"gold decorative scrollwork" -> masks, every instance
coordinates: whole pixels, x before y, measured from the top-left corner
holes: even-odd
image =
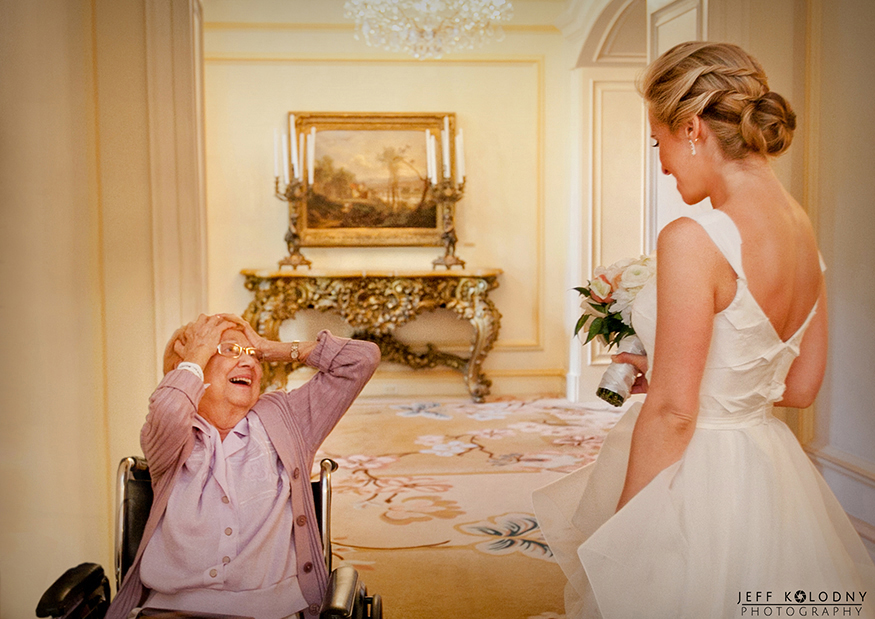
[[[488,393],[491,382],[482,373],[482,364],[497,339],[501,315],[489,297],[489,292],[498,286],[497,278],[501,271],[494,269],[474,272],[455,271],[402,274],[369,274],[270,272],[244,270],[245,286],[255,296],[243,316],[262,336],[278,340],[281,322],[294,318],[298,311],[308,309],[336,313],[355,329],[355,338],[373,341],[381,347],[384,360],[401,363],[415,369],[446,366],[462,373],[469,392],[475,401],[482,401]],[[466,357],[440,351],[432,344],[426,344],[426,353],[417,353],[394,337],[395,328],[410,321],[423,312],[438,308],[450,309],[473,326],[470,354]],[[293,363],[266,363],[263,387],[285,387],[289,373],[298,366]]]

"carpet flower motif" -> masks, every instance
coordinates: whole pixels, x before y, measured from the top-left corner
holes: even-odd
[[[479,551],[487,554],[498,555],[504,555],[519,552],[529,557],[551,561],[553,556],[539,528],[537,520],[532,514],[520,513],[508,513],[498,516],[494,516],[479,522],[456,525],[456,529],[463,533],[474,536],[487,537],[487,541],[480,542],[474,547]]]
[[[585,462],[581,460],[578,456],[567,453],[549,452],[542,452],[538,453],[532,453],[523,455],[519,460],[519,469],[535,471],[547,470],[557,472],[571,472],[581,467]]]
[[[408,497],[397,503],[390,504],[386,511],[380,515],[381,520],[391,524],[402,525],[427,521],[438,518],[450,520],[464,514],[463,510],[459,509],[457,502],[440,498],[436,496],[425,496],[421,497]]]
[[[431,454],[444,457],[451,457],[463,454],[473,449],[477,449],[477,445],[456,440],[453,440],[446,443],[431,445],[433,446],[429,449],[420,450],[420,453],[427,454]]]
[[[451,416],[436,410],[441,407],[441,403],[424,403],[416,402],[409,405],[397,405],[390,407],[401,412],[395,413],[401,417],[411,418],[414,417],[423,417],[444,420],[450,420]]]
[[[338,464],[340,469],[351,471],[378,469],[388,466],[398,461],[400,457],[396,455],[375,456],[363,455],[350,455],[348,456],[335,457],[334,459]]]
[[[505,429],[487,429],[476,432],[473,436],[477,439],[488,439],[497,440],[516,435],[516,431]]]
[[[471,404],[459,407],[459,412],[474,420],[485,421],[501,420],[505,419],[510,415],[524,409],[525,402],[520,401],[501,401],[492,403]]]

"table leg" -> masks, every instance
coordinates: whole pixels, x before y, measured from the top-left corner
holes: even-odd
[[[464,377],[468,390],[475,402],[483,402],[485,397],[490,392],[491,380],[487,379],[482,371],[482,364],[497,338],[500,322],[500,314],[491,301],[483,296],[475,300],[474,311],[469,320],[474,329],[471,351],[465,370]]]

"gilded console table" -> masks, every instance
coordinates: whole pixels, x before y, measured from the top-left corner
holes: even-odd
[[[280,325],[301,310],[311,309],[338,314],[355,329],[353,338],[372,341],[380,345],[383,360],[404,364],[415,369],[445,365],[462,373],[468,390],[474,401],[481,402],[488,393],[491,381],[484,376],[481,365],[498,337],[501,316],[488,294],[498,286],[497,278],[503,272],[498,269],[393,272],[313,271],[263,271],[246,269],[240,272],[245,276],[245,287],[255,295],[243,316],[264,337],[278,341]],[[424,353],[417,353],[394,337],[394,329],[423,313],[438,308],[450,309],[473,326],[474,331],[468,356],[464,357],[439,350],[429,342]],[[271,363],[265,370],[263,386],[284,387],[289,373],[297,367],[296,363]]]

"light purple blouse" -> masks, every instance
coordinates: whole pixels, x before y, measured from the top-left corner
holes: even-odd
[[[302,609],[308,606],[298,584],[295,552],[290,535],[294,523],[289,496],[291,492],[290,480],[258,416],[249,415],[241,420],[222,442],[218,431],[197,414],[194,421],[196,435],[193,450],[183,466],[170,496],[165,516],[145,549],[140,570],[142,583],[152,590],[145,606],[183,610],[250,615],[257,609],[258,618],[277,619],[290,615],[289,609]]]

